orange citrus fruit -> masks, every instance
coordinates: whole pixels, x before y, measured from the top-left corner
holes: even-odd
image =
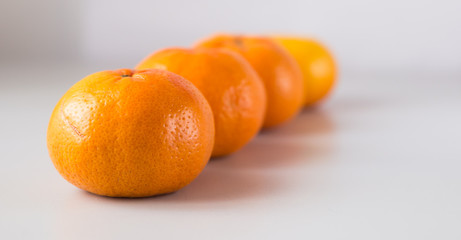
[[[213,111],[215,126],[215,143],[212,156],[223,156],[237,151],[251,140],[258,132],[262,126],[264,119],[266,107],[266,95],[263,84],[258,75],[247,61],[239,55],[231,51],[219,49],[192,49],[170,48],[152,54],[139,63],[136,69],[143,69],[156,68],[168,70],[182,76],[193,83],[203,94],[208,101]]]
[[[87,76],[69,89],[56,105],[50,120],[47,133],[47,143],[50,156],[56,168],[65,179],[79,188],[96,194],[115,197],[142,197],[173,192],[185,186],[198,176],[208,161],[212,150],[214,138],[214,124],[211,109],[203,95],[188,81],[178,75],[162,70],[133,71],[126,69],[100,72]]]
[[[326,47],[319,42],[313,39],[297,37],[275,37],[274,39],[279,43],[295,58],[303,73],[304,85],[304,105],[309,106],[314,105],[325,98],[331,91],[336,79],[337,72],[335,62],[333,57]]]
[[[303,85],[302,74],[296,62],[289,53],[271,39],[263,37],[232,35],[216,35],[216,36],[206,39],[195,45],[199,48],[225,48],[236,52],[242,55],[252,66],[261,78],[264,84],[267,96],[267,107],[266,114],[263,126],[267,128],[279,125],[287,121],[296,115],[302,106],[303,96]]]

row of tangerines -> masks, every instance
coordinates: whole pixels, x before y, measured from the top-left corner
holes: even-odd
[[[226,35],[218,35],[201,42],[192,49],[172,48],[158,51],[141,61],[135,70],[124,69],[99,72],[88,76],[73,86],[59,101],[52,114],[48,128],[47,141],[50,156],[59,173],[69,182],[82,189],[100,195],[119,197],[139,197],[156,195],[176,191],[188,184],[200,174],[211,156],[223,156],[237,151],[250,141],[263,128],[275,127],[287,121],[296,115],[302,107],[316,104],[326,96],[335,81],[335,65],[332,57],[325,48],[313,40],[300,38],[278,38]]]

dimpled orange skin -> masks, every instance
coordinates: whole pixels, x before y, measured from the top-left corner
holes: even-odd
[[[182,76],[193,83],[203,94],[210,104],[214,115],[215,129],[215,143],[212,156],[223,156],[237,151],[249,142],[261,129],[265,114],[266,106],[266,95],[263,84],[258,75],[247,61],[239,55],[229,50],[215,49],[191,49],[171,48],[154,53],[140,62],[136,69],[160,68],[170,71]]]
[[[185,186],[197,177],[209,160],[214,140],[214,124],[211,109],[202,94],[189,82],[178,75],[162,70],[133,71],[126,69],[99,72],[86,77],[71,87],[59,101],[53,112],[48,126],[47,139],[49,154],[57,170],[67,181],[84,190],[100,195],[115,197],[144,197],[173,192]]]
[[[225,48],[236,52],[242,55],[252,66],[260,76],[264,84],[267,96],[267,109],[263,127],[268,128],[276,126],[288,121],[296,115],[302,106],[303,94],[303,83],[301,70],[293,58],[284,49],[269,38],[248,36],[232,35],[226,35],[222,34],[204,40],[198,43],[195,47],[216,48]]]
[[[304,102],[305,106],[311,106],[317,104],[327,96],[331,92],[336,80],[337,71],[334,59],[332,55],[325,46],[324,46],[319,42],[315,40],[307,38],[295,37],[282,37],[273,38],[284,47],[297,61],[303,73],[304,85]]]

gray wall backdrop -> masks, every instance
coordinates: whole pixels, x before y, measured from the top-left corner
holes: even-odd
[[[0,62],[51,61],[81,61],[106,67],[131,67],[144,56],[157,49],[170,46],[188,46],[198,39],[216,32],[235,32],[260,34],[289,33],[315,36],[325,42],[335,53],[340,62],[342,71],[393,71],[398,70],[459,72],[461,68],[461,1],[449,0],[430,1],[426,0],[390,0],[386,1],[368,0],[334,0],[312,1],[291,0],[277,1],[261,0],[249,1],[245,0],[223,1],[204,0],[184,1],[175,0],[151,1],[134,0],[126,1],[103,0],[95,1],[87,0],[73,1],[51,0],[2,0],[0,4],[2,11],[0,18],[1,35],[0,42]]]

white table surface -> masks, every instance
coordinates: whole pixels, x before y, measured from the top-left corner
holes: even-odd
[[[293,121],[277,129],[262,133],[241,151],[231,156],[211,161],[204,171],[193,183],[176,193],[158,197],[138,199],[118,199],[96,196],[78,189],[64,180],[53,167],[46,148],[46,130],[50,114],[57,101],[72,84],[97,69],[75,65],[66,67],[52,66],[29,68],[2,66],[0,88],[0,140],[1,156],[0,179],[0,239],[336,239],[419,239],[461,239],[461,79],[460,75],[396,73],[343,74],[332,98],[322,108],[312,111],[304,111]]]

